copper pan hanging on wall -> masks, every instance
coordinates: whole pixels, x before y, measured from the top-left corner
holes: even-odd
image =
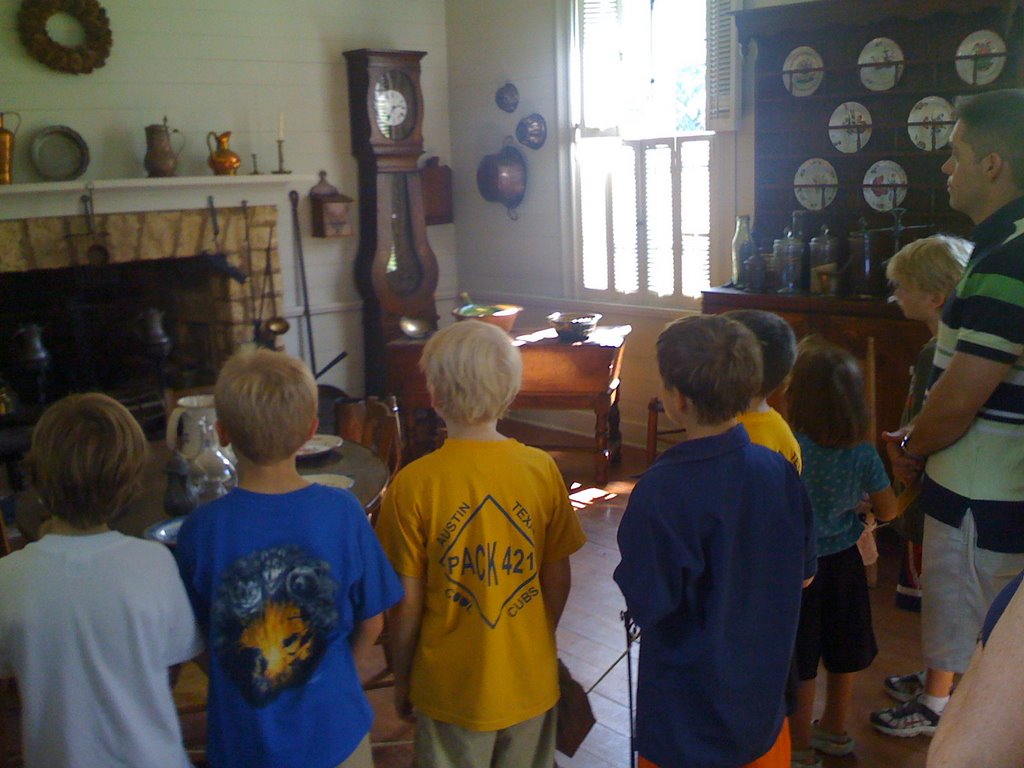
[[[477,183],[480,193],[485,200],[502,204],[506,207],[509,217],[514,220],[518,219],[516,209],[522,201],[525,195],[527,179],[527,166],[522,153],[514,146],[512,137],[507,137],[500,152],[484,156],[477,169]]]

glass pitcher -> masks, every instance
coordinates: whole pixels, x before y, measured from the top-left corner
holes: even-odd
[[[200,505],[224,495],[237,484],[237,473],[234,466],[220,447],[213,422],[202,416],[197,420],[202,442],[199,452],[189,463],[190,478],[198,493]]]

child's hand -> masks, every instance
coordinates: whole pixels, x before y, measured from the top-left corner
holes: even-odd
[[[409,722],[415,722],[415,717],[413,713],[413,707],[409,698],[409,684],[396,681],[393,687],[394,702],[397,713],[400,718]]]

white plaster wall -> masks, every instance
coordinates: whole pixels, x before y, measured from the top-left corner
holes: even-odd
[[[29,160],[32,135],[47,125],[67,125],[80,133],[89,146],[92,161],[82,180],[144,177],[145,125],[168,118],[171,126],[180,129],[188,140],[179,161],[178,175],[206,175],[206,133],[232,130],[231,147],[243,157],[242,173],[252,171],[250,155],[256,153],[263,172],[277,167],[276,138],[279,111],[286,113],[286,165],[297,174],[312,175],[326,169],[330,181],[351,197],[357,194],[356,164],[351,152],[344,50],[371,47],[423,50],[424,132],[426,153],[450,162],[451,148],[448,114],[448,54],[443,0],[101,0],[110,18],[114,42],[107,65],[85,76],[53,72],[28,56],[15,33],[19,0],[0,0],[0,112],[18,111],[24,119],[15,143],[14,183],[40,181]],[[361,303],[351,277],[358,237],[330,241],[309,237],[308,182],[301,187],[301,224],[318,363],[321,367],[343,348],[352,355],[321,380],[358,395],[363,389]],[[301,301],[291,239],[280,242],[286,294],[293,328],[285,338],[290,351],[306,349],[299,316]],[[456,284],[454,225],[429,227],[430,241],[440,263],[439,297],[451,296]],[[206,194],[183,198],[182,206],[203,207]],[[237,205],[244,192],[229,199],[217,199],[218,205]],[[280,216],[290,215],[286,196],[280,196]],[[55,20],[54,35],[74,27]],[[97,194],[96,209],[102,211],[103,197]]]

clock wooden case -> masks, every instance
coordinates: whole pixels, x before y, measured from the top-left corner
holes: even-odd
[[[427,239],[421,175],[417,162],[423,151],[423,100],[420,82],[420,61],[426,52],[371,49],[345,51],[348,68],[352,150],[359,163],[360,243],[356,260],[356,282],[363,300],[366,388],[367,394],[385,395],[386,381],[385,344],[403,336],[399,322],[403,317],[424,321],[428,327],[436,328],[438,318],[434,295],[438,277],[437,262]]]

